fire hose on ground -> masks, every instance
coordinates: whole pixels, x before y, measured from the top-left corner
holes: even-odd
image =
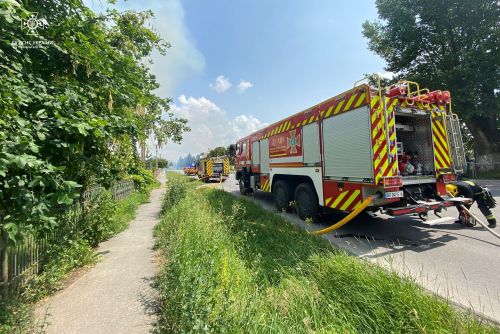
[[[338,229],[349,222],[362,212],[365,208],[371,204],[372,200],[372,196],[368,196],[368,198],[361,203],[363,204],[360,205],[354,210],[341,220],[338,222],[324,229],[311,232],[311,234],[320,235],[328,233]]]
[[[370,196],[365,200],[364,200],[360,206],[359,206],[340,221],[326,228],[319,230],[310,232],[311,234],[318,235],[322,235],[336,230],[343,226],[349,222],[362,212],[365,208],[371,204],[372,200],[372,196]],[[491,229],[484,223],[475,215],[466,208],[463,204],[459,204],[458,207],[464,210],[473,218],[483,227],[492,234],[496,237],[500,239],[500,235]],[[449,193],[450,196],[454,198],[454,196]]]

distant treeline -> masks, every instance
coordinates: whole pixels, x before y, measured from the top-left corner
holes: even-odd
[[[221,146],[210,150],[208,153],[201,153],[193,156],[190,152],[186,157],[180,157],[176,164],[176,168],[182,168],[198,162],[201,156],[203,155],[207,157],[224,156],[229,156],[232,164],[235,152],[230,149],[230,147],[225,147]]]

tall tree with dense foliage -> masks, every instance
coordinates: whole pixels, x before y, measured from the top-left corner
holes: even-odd
[[[148,62],[154,49],[164,54],[169,46],[161,37],[147,26],[153,14],[149,11],[143,12],[109,10],[98,15],[85,6],[81,0],[37,0],[23,1],[7,0],[0,2],[0,145],[0,229],[3,243],[17,239],[25,233],[53,229],[57,224],[53,214],[63,206],[71,204],[81,191],[95,184],[108,185],[115,180],[138,170],[142,166],[135,148],[144,137],[154,133],[160,142],[181,142],[183,132],[189,130],[184,119],[177,118],[168,111],[169,99],[158,97],[153,93],[159,85],[149,70]]]
[[[388,65],[387,70],[396,72],[399,76],[419,82],[423,85],[432,89],[446,89],[452,92],[453,109],[465,122],[474,137],[476,160],[487,167],[500,161],[500,3],[495,0],[376,0],[380,21],[363,23],[363,35],[368,38],[370,49],[385,59]]]

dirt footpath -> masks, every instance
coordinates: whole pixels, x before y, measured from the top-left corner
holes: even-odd
[[[155,292],[151,285],[157,269],[154,262],[153,239],[153,228],[159,220],[158,216],[161,205],[161,197],[166,187],[152,190],[150,202],[140,206],[135,219],[131,221],[128,229],[111,239],[101,244],[97,251],[104,257],[96,266],[73,282],[67,287],[42,303],[35,312],[37,318],[46,322],[46,332],[57,334],[76,333],[80,334],[91,333],[146,333],[150,332],[156,320]]]

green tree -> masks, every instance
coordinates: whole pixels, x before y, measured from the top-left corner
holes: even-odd
[[[23,234],[54,229],[57,225],[55,213],[72,203],[79,193],[96,183],[106,186],[115,180],[137,170],[141,166],[136,149],[137,144],[145,134],[154,133],[162,144],[167,141],[180,142],[183,132],[189,130],[184,119],[177,118],[167,110],[170,99],[160,98],[153,93],[160,86],[149,70],[148,59],[154,49],[164,54],[169,46],[161,37],[147,26],[154,13],[148,11],[142,12],[109,10],[100,14],[94,13],[79,0],[40,0],[20,1],[0,1],[0,144],[0,239],[4,243],[22,238]],[[32,12],[49,23],[45,27],[30,31],[25,24]],[[41,47],[32,47],[31,42],[46,43]],[[142,115],[136,112],[138,106],[145,106]]]
[[[465,121],[473,136],[476,160],[487,166],[500,161],[500,22],[500,6],[497,0],[376,0],[380,21],[363,23],[363,35],[369,39],[369,48],[387,61],[387,70],[397,73],[399,77],[416,81],[432,89],[450,90],[452,94],[453,110]]]
[[[212,149],[207,153],[206,157],[214,157],[223,156],[227,154],[226,148],[221,146],[222,147],[217,147],[213,149]]]
[[[160,158],[156,158],[152,157],[154,158],[147,159],[145,163],[146,167],[149,169],[153,169],[157,167],[160,168],[168,168],[169,164],[169,161],[163,158],[159,157]]]

